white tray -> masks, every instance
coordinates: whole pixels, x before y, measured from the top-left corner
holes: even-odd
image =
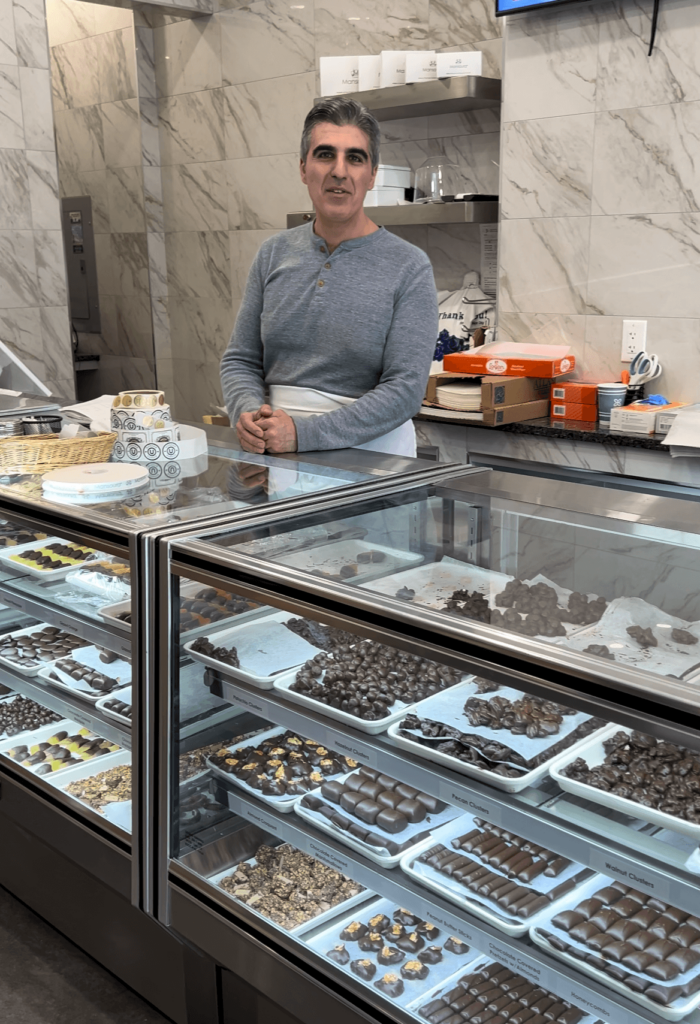
[[[538,933],[537,928],[542,928],[555,934],[571,945],[592,952],[585,944],[569,937],[568,933],[554,926],[551,919],[558,913],[550,908],[546,918],[530,929],[530,937],[532,941],[552,955],[574,965],[578,971],[589,974],[600,982],[671,1022],[680,1020],[700,1005],[700,991],[685,999],[676,1001],[668,1006],[664,1006],[647,998],[643,993],[635,992],[627,986],[584,960],[557,949]],[[578,903],[592,896],[594,892],[611,884],[616,880],[601,874],[596,874],[576,890],[576,901],[570,903],[571,910]],[[684,982],[679,980],[686,975],[680,975],[667,983],[656,981],[652,982],[662,987],[673,987]],[[649,976],[622,966],[629,974],[651,982]],[[687,973],[686,981],[700,973],[700,964]]]
[[[402,964],[418,956],[407,952],[401,965],[381,965],[376,958],[376,952],[360,950],[357,942],[340,939],[340,932],[355,919],[367,925],[371,918],[378,914],[385,914],[391,921],[394,912],[399,909],[397,904],[387,899],[381,898],[362,909],[362,913],[338,916],[329,928],[305,940],[307,945],[324,958],[335,945],[344,942],[351,959],[370,959],[378,969],[371,980],[357,979],[375,992],[381,991],[375,988],[374,983],[387,973],[400,973]],[[438,985],[442,986],[457,970],[461,972],[469,968],[479,953],[471,951],[463,956],[445,951],[442,962],[428,967],[429,975],[422,981],[409,981],[404,979],[404,991],[396,1000],[380,992],[390,1004],[407,1008],[418,1000],[423,1003],[426,992]],[[425,939],[425,948],[430,945],[442,946],[449,936],[443,928],[435,940]],[[350,970],[350,963],[343,965],[330,961],[347,975],[357,978]],[[386,945],[394,945],[387,936]]]
[[[332,575],[338,574],[344,565],[358,564],[358,574],[342,581],[353,584],[360,583],[396,572],[401,569],[419,564],[424,560],[425,556],[391,548],[361,540],[345,540],[278,556],[273,560],[278,564],[287,565],[309,573],[315,570]],[[356,563],[356,557],[358,553],[372,550],[383,552],[386,556],[383,562]]]
[[[17,562],[13,556],[21,555],[25,551],[43,548],[52,543],[73,543],[59,537],[51,536],[44,540],[31,542],[9,548],[0,548],[0,562],[24,574],[28,574],[44,580],[56,580],[64,578],[67,574],[80,568],[83,563],[63,567],[58,569],[48,570],[43,570],[31,565]],[[96,557],[103,557],[98,550],[85,545],[86,549],[94,552]]]
[[[132,613],[132,607],[131,600],[125,600],[117,603],[104,605],[98,609],[98,613],[102,619],[130,631],[131,625],[118,617],[120,613]],[[258,608],[232,616],[226,619],[222,619],[210,624],[210,629],[224,629],[227,622],[235,621],[237,624],[242,621],[257,617],[267,610],[263,608]],[[194,597],[200,591],[206,588],[201,583],[190,582],[182,585],[179,595],[184,598]],[[194,629],[205,629],[205,625],[182,631],[182,637]]]
[[[132,687],[129,686],[122,689],[113,691],[110,694],[101,696],[95,703],[95,707],[100,710],[103,714],[130,728],[132,724],[132,720],[124,716],[113,711],[105,706],[108,701],[116,699],[128,704],[132,704]]]
[[[83,590],[100,595],[109,603],[113,603],[125,601],[131,597],[131,583],[125,581],[123,576],[106,577],[100,574],[98,570],[83,571],[75,567],[72,572],[67,574],[67,582]],[[116,562],[123,563],[123,559],[104,557],[98,561],[111,563]]]
[[[618,732],[624,732],[629,735],[631,730],[615,725],[609,725],[606,729],[593,734],[581,743],[563,753],[549,765],[549,771],[552,777],[563,790],[631,816],[663,827],[675,832],[700,840],[700,824],[694,824],[656,809],[645,806],[629,799],[569,778],[563,774],[562,769],[579,757],[583,758],[591,768],[603,763],[605,759],[604,741]]]
[[[119,667],[115,671],[121,671],[124,678],[107,696],[103,691],[90,688],[84,688],[79,685],[81,681],[75,680],[60,668],[57,662],[49,663],[40,670],[38,675],[53,686],[64,690],[84,700],[95,703],[102,697],[110,696],[126,683],[131,683],[131,665],[120,658],[112,664]],[[101,672],[106,676],[110,676],[109,670],[113,665],[100,662],[98,649],[91,645],[76,650],[72,659],[83,665]]]
[[[4,740],[0,745],[0,755],[4,755],[11,749],[20,744],[29,746],[47,741],[52,736],[60,731],[66,731],[71,735],[78,733],[82,727],[76,722],[66,720],[39,728],[33,732],[23,734],[25,739],[12,737],[12,740]],[[64,778],[64,773],[70,769],[65,767],[39,777],[51,781],[57,776]],[[96,758],[92,758],[83,763],[87,764],[96,761],[102,762],[107,761],[107,767],[112,762],[108,760],[113,754],[106,754]],[[25,770],[35,773],[35,767],[25,767]],[[8,758],[11,763],[16,765],[21,763]],[[70,768],[82,767],[80,765],[71,765]]]
[[[544,778],[549,772],[550,762],[546,761],[538,767],[518,777],[506,777],[489,770],[485,770],[399,734],[400,722],[395,720],[388,730],[388,734],[397,745],[427,760],[443,765],[458,773],[482,780],[498,789],[511,793],[520,792]],[[449,693],[454,695],[459,704],[463,704],[467,696],[477,695],[477,684],[473,682],[465,682],[433,696],[414,706],[411,710],[420,717],[429,719],[434,717],[430,712],[431,707],[435,707],[437,698]],[[447,724],[455,724],[463,732],[479,733],[479,727],[471,728],[466,717],[461,716],[462,720]],[[593,737],[608,729],[607,725],[596,732],[572,745],[567,752],[577,751]],[[509,739],[517,740],[509,732],[502,730],[498,732],[499,741],[510,746]],[[508,688],[501,688],[498,694],[509,693]],[[562,737],[551,737],[553,745]],[[435,717],[436,721],[445,721],[443,717]]]
[[[331,835],[338,841],[359,852],[377,864],[387,867],[397,866],[408,850],[392,855],[382,855],[377,848],[367,844],[334,825],[326,818],[318,812],[302,805],[303,796],[296,798],[294,808],[295,813],[316,827]],[[426,816],[421,822],[411,824],[400,833],[391,834],[387,833],[387,840],[398,842],[405,842],[428,831],[432,836],[432,830],[445,824],[460,813],[457,809],[448,805],[442,812]],[[371,827],[353,814],[337,805],[339,812],[355,823],[371,831]],[[336,777],[341,782],[355,772],[348,772]],[[382,835],[382,830],[376,827],[376,834]]]
[[[25,743],[36,734],[36,730],[29,729],[8,738],[6,733],[0,730],[0,739],[2,742],[2,750],[7,747]],[[57,731],[68,727],[68,726],[74,724],[64,719],[40,728],[49,728],[53,731]],[[15,700],[20,694],[10,693],[2,698],[2,702],[10,702]]]
[[[77,781],[97,775],[112,768],[124,765],[131,765],[132,759],[130,751],[121,751],[67,769],[61,773],[57,783],[64,791],[71,782]],[[131,822],[132,800],[107,804],[102,808],[103,816],[128,832],[131,833]],[[99,816],[101,812],[92,807],[80,798],[67,794],[78,803],[87,807]],[[112,811],[111,807],[119,810]]]
[[[32,667],[24,667],[17,662],[11,661],[0,654],[0,663],[23,675],[32,676],[39,674],[41,669],[49,667],[53,665],[57,659],[39,662]],[[39,632],[53,624],[46,622],[41,623],[5,634],[0,639],[4,639],[7,637],[17,637]],[[62,657],[72,657],[76,652],[83,648],[75,648],[70,654]],[[84,641],[84,646],[89,646],[88,641]]]
[[[423,863],[415,863],[424,852],[439,843],[448,847],[454,837],[465,834],[475,828],[473,815],[467,814],[442,827],[418,846],[406,852],[400,862],[401,870],[420,884],[436,892],[467,911],[491,923],[507,934],[513,936],[524,935],[532,925],[539,923],[545,915],[549,919],[551,907],[563,910],[577,891],[571,890],[530,918],[522,919],[500,908],[496,902],[474,894],[458,882]],[[521,883],[533,890],[544,894],[583,870],[583,865],[573,863],[554,879],[539,876],[531,883]],[[487,867],[496,874],[508,878],[499,869],[484,863],[475,855],[456,850],[475,863]]]
[[[285,662],[280,668],[269,674],[257,674],[242,667],[236,668],[193,649],[194,640],[185,644],[184,649],[192,658],[227,674],[262,689],[271,689],[276,679],[293,668],[296,670],[322,650],[282,626],[287,636],[278,637],[278,642],[272,645],[268,656],[271,666]],[[254,653],[264,654],[265,634],[269,624],[279,625],[297,616],[287,612],[272,611],[261,614],[258,610],[254,616],[243,623],[237,623],[221,630],[211,633],[207,637],[215,646],[240,647],[245,643],[252,644]]]

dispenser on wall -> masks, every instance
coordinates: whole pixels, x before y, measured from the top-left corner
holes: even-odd
[[[87,196],[62,198],[62,223],[67,272],[71,321],[76,332],[99,333],[101,328],[91,198]]]

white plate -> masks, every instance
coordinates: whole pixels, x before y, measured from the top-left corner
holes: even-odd
[[[0,739],[4,747],[11,746],[24,743],[35,734],[36,730],[29,729],[10,737],[0,728]],[[39,728],[49,728],[55,731],[68,727],[68,720],[64,719]],[[0,699],[0,703],[11,702],[17,699],[21,695],[13,693],[11,693]]]
[[[23,675],[34,676],[40,674],[40,670],[53,665],[57,659],[50,661],[45,661],[37,662],[31,667],[23,667],[20,663],[12,661],[0,654],[0,663]],[[26,635],[30,635],[36,632],[40,632],[45,628],[50,627],[51,623],[38,623],[35,625],[11,632],[0,637],[0,641],[8,637],[17,637]],[[74,648],[70,655],[65,655],[61,657],[72,657],[79,648]],[[88,641],[84,641],[82,646],[89,646]],[[62,632],[68,632],[63,629]]]
[[[108,701],[116,699],[131,705],[132,701],[132,687],[129,686],[122,689],[113,691],[110,694],[101,696],[95,703],[95,707],[100,710],[103,714],[130,728],[133,720],[113,711],[105,706]]]
[[[694,824],[656,809],[645,806],[629,799],[569,778],[563,774],[562,769],[579,757],[585,760],[591,768],[604,763],[605,758],[604,741],[619,732],[630,734],[631,730],[613,724],[563,753],[549,765],[549,771],[552,777],[563,790],[636,818],[641,819],[693,838],[700,841],[700,824]]]
[[[363,582],[396,572],[403,568],[420,564],[424,559],[423,555],[407,552],[360,540],[345,540],[278,556],[274,559],[277,564],[287,565],[308,573],[316,571],[336,576],[344,565],[358,564],[358,574],[342,581],[354,584]],[[380,551],[386,556],[382,562],[356,563],[357,554],[365,551]]]
[[[0,562],[5,564],[17,571],[28,574],[44,580],[55,580],[63,578],[70,572],[80,568],[84,563],[78,563],[57,569],[49,570],[43,570],[28,564],[17,562],[14,556],[20,555],[25,551],[43,548],[50,544],[55,543],[65,544],[70,542],[58,537],[51,536],[42,541],[31,542],[9,548],[0,548]],[[96,557],[102,557],[96,549],[90,547],[89,550],[94,552]]]
[[[397,745],[424,759],[443,765],[458,773],[482,780],[498,789],[511,793],[520,792],[544,778],[549,772],[551,762],[548,761],[518,777],[506,777],[489,770],[485,770],[399,734],[400,722],[394,720],[387,733]],[[414,706],[411,711],[420,717],[431,718],[430,708],[435,705],[436,698],[457,690],[455,697],[463,702],[466,696],[477,695],[477,684],[468,681],[441,693],[437,694]],[[566,752],[577,751],[593,737],[608,729],[608,725],[572,745]],[[480,728],[471,728],[465,716],[463,725],[459,725],[460,731],[478,733]],[[512,734],[501,731],[498,741],[510,746],[508,739]],[[562,737],[551,737],[553,745]],[[501,688],[495,695],[508,691],[507,688]],[[522,737],[510,737],[515,741]]]
[[[67,731],[71,736],[79,733],[82,727],[78,723],[67,720],[49,725],[25,734],[24,740],[21,737],[3,741],[0,745],[0,755],[4,755],[17,745],[25,745],[30,746],[48,741],[51,736],[61,731]],[[68,766],[38,777],[51,781],[57,776],[63,777],[63,773],[68,770]],[[96,760],[102,762],[112,755],[106,754],[96,758],[91,758],[90,761]],[[27,767],[24,769],[35,774],[34,767]],[[8,758],[9,762],[16,765],[21,763]],[[71,768],[81,766],[71,764]]]
[[[585,944],[570,938],[568,933],[552,925],[552,919],[558,911],[553,911],[551,907],[548,913],[538,926],[531,927],[530,934],[532,941],[552,955],[575,965],[577,970],[589,974],[600,982],[671,1022],[680,1020],[700,1005],[700,992],[666,1006],[648,999],[644,994],[635,992],[627,986],[589,963],[566,952],[558,950],[537,932],[537,927],[550,931],[571,945],[592,952]],[[578,903],[592,896],[593,892],[613,884],[615,879],[597,873],[576,891],[576,901],[570,903],[571,910]],[[644,979],[662,987],[672,987],[678,984],[684,984],[679,979],[686,976],[686,982],[700,973],[700,965],[667,983],[651,980],[649,976],[629,969],[621,965],[631,975]]]
[[[493,924],[508,935],[516,936],[525,934],[532,925],[539,923],[543,916],[549,917],[551,908],[564,909],[577,890],[571,890],[531,917],[522,919],[499,907],[495,901],[476,896],[465,886],[423,863],[417,864],[418,858],[427,850],[439,843],[448,847],[452,838],[465,834],[475,828],[473,815],[467,814],[435,831],[432,836],[403,855],[400,865],[402,871],[421,885],[436,892],[467,911]],[[584,869],[582,864],[573,863],[557,877],[551,878],[540,876],[531,883],[520,883],[535,891],[544,894]],[[481,861],[477,856],[464,851],[455,850],[475,863],[488,868],[496,874],[508,878],[499,869]]]
[[[340,939],[340,932],[355,919],[366,925],[376,914],[383,914],[391,920],[394,912],[399,908],[397,904],[387,899],[381,898],[375,902],[362,908],[362,912],[338,917],[329,928],[305,940],[308,946],[323,957],[336,945],[343,942],[352,960],[367,958],[372,961],[377,969],[372,979],[366,981],[360,978],[361,982],[376,993],[381,990],[376,989],[374,983],[387,973],[395,973],[400,976],[401,964],[386,966],[378,963],[375,952],[360,950],[357,942]],[[398,998],[385,997],[390,1004],[406,1008],[418,1000],[423,1003],[426,992],[438,985],[442,986],[457,970],[461,971],[468,968],[476,959],[478,952],[471,950],[463,956],[445,951],[442,962],[428,966],[429,974],[424,980],[404,981],[404,991]],[[430,945],[442,946],[449,936],[446,930],[441,929],[435,940],[425,939],[425,948]],[[349,962],[344,965],[334,964],[347,975],[357,978],[351,971]],[[407,952],[403,963],[418,957]],[[393,944],[387,936],[387,945]]]
[[[68,768],[60,774],[57,783],[64,791],[71,782],[78,781],[98,775],[115,767],[126,765],[131,765],[132,760],[130,751],[123,751],[107,755],[92,761],[85,762],[84,764]],[[127,832],[131,832],[131,816],[132,800],[106,804],[101,810],[109,812],[104,814],[105,818],[112,821]],[[78,803],[87,807],[99,816],[100,812],[78,797],[67,794]],[[116,815],[111,812],[110,807],[120,808]],[[129,825],[124,824],[128,819]]]
[[[286,621],[298,617],[291,613],[269,609],[257,611],[253,619],[210,634],[206,638],[216,646],[236,647],[242,664],[237,668],[193,649],[194,640],[185,644],[184,649],[194,659],[236,678],[262,689],[271,689],[276,679],[293,668],[297,669],[322,650],[283,626]],[[255,672],[250,668],[246,671],[246,650],[251,658],[259,658],[273,670],[266,674]]]

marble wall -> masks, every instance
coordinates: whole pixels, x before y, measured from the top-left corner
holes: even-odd
[[[156,387],[149,265],[149,251],[144,184],[141,82],[137,74],[136,30],[133,11],[75,0],[47,0],[47,7],[60,194],[64,196],[89,195],[92,199],[102,334],[80,334],[80,351],[100,353],[100,369],[80,375],[81,398],[137,387]]]
[[[165,19],[154,29],[167,287],[160,306],[169,323],[170,345],[157,345],[158,384],[169,390],[178,416],[196,419],[221,402],[218,362],[230,335],[253,256],[264,238],[286,228],[286,212],[309,209],[308,195],[298,173],[298,145],[303,120],[319,90],[317,70],[320,55],[379,52],[382,48],[482,49],[488,76],[500,76],[501,26],[492,16],[492,0],[404,0],[396,7],[359,0],[320,0],[291,5],[281,0],[224,0],[220,14],[191,20]],[[492,112],[385,122],[382,162],[417,165],[437,153],[465,165],[481,191],[497,191],[500,120]],[[448,228],[410,228],[401,233],[431,254],[440,288],[457,288],[466,270],[479,267],[479,233],[471,226]]]
[[[574,5],[536,15],[526,14],[508,17],[504,38],[505,80],[502,134],[499,323],[500,336],[522,341],[536,331],[552,342],[563,334],[579,360],[579,376],[592,380],[619,379],[622,318],[648,319],[648,350],[659,353],[665,373],[653,388],[676,400],[698,400],[696,370],[700,353],[700,180],[698,176],[700,107],[700,7],[692,0],[665,0],[661,7],[655,50],[648,58],[651,5],[633,0],[608,0],[604,3]]]
[[[65,263],[62,238],[49,73],[49,56],[43,0],[5,0],[0,6],[3,21],[0,33],[0,339],[24,361],[28,368],[58,395],[71,399],[74,394],[72,353],[67,303]]]

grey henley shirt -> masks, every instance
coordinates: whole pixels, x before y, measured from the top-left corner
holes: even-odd
[[[375,439],[413,417],[420,409],[436,341],[437,321],[437,297],[430,260],[421,250],[382,228],[369,235],[342,242],[331,255],[311,224],[286,231],[266,240],[255,257],[230,342],[220,365],[225,403],[233,426],[243,412],[256,411],[265,400],[265,388],[275,384],[304,387],[357,399],[355,403],[315,417],[295,418],[299,452],[350,447]]]

